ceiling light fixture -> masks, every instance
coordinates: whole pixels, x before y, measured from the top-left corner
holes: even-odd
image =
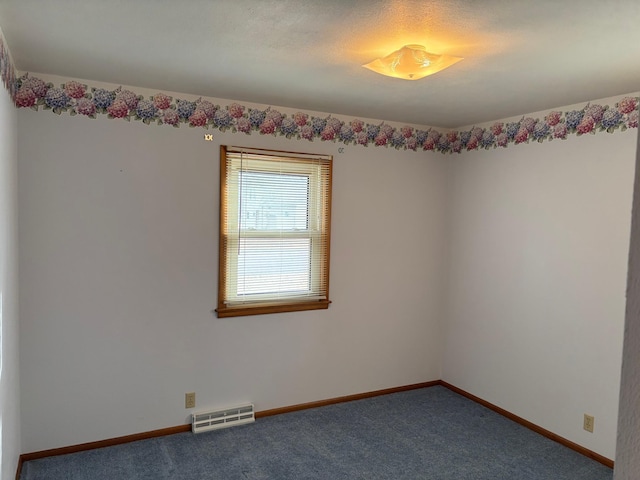
[[[392,77],[410,80],[416,80],[431,75],[451,66],[463,59],[460,57],[434,54],[426,51],[425,47],[421,45],[405,45],[405,46],[383,58],[377,59],[362,66],[378,73]]]

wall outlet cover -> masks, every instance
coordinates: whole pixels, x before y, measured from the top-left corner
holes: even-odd
[[[594,429],[594,417],[590,415],[586,414],[584,414],[584,418],[583,427],[586,431],[593,433]]]

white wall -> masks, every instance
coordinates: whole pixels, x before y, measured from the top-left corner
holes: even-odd
[[[190,411],[184,409],[184,392],[196,391],[198,408],[252,401],[261,410],[431,380],[440,379],[442,295],[444,269],[447,157],[423,152],[399,152],[393,149],[291,140],[280,137],[214,132],[215,142],[204,142],[202,129],[149,126],[101,117],[94,120],[23,109],[18,112],[20,245],[22,418],[23,452],[59,447],[184,424]],[[334,168],[331,267],[331,304],[328,310],[218,320],[211,312],[216,303],[217,281],[219,144],[229,144],[334,154]]]
[[[11,478],[15,475],[20,449],[20,423],[18,350],[18,268],[17,237],[18,233],[17,216],[17,112],[7,91],[0,84],[0,342],[0,455],[1,461],[0,478]]]
[[[636,480],[640,470],[640,320],[640,180],[640,134],[636,156],[636,173],[630,253],[625,333],[622,367],[617,449],[614,475],[616,480]]]
[[[615,447],[633,175],[637,133],[635,129],[620,133],[577,136],[540,144],[513,145],[506,149],[465,153],[453,160],[450,221],[450,270],[442,379],[613,460]],[[595,415],[595,430],[592,435],[582,429],[583,413]],[[614,105],[615,99],[599,103]]]

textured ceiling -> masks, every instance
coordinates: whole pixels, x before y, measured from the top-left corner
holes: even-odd
[[[0,23],[18,70],[236,100],[355,116],[452,128],[640,90],[640,0],[321,0],[0,0]],[[407,44],[423,44],[432,52],[465,57],[449,69],[417,81],[396,80],[376,74],[360,66]]]

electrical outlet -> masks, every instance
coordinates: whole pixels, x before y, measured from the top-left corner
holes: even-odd
[[[593,433],[594,429],[594,417],[590,415],[586,414],[584,414],[584,418],[583,429],[587,431]]]
[[[195,392],[190,392],[185,394],[185,407],[186,409],[195,408],[196,404]]]

